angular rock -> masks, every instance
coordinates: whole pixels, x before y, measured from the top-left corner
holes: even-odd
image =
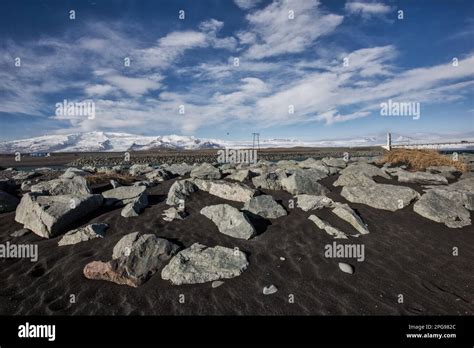
[[[21,237],[25,235],[30,233],[31,231],[29,229],[23,228],[21,229],[16,231],[10,234],[10,236],[16,238]]]
[[[324,221],[315,215],[312,215],[308,217],[308,219],[314,222],[319,229],[321,229],[325,230],[328,234],[332,236],[336,239],[348,239],[348,235],[342,231],[334,227],[328,223]]]
[[[196,179],[192,180],[200,190],[205,191],[212,195],[228,200],[241,202],[245,202],[251,199],[255,195],[256,191],[248,186],[242,183],[228,182],[223,180],[211,181]]]
[[[70,167],[66,169],[66,170],[60,177],[60,178],[64,178],[71,179],[75,176],[85,176],[91,174],[88,172],[77,168],[71,167]]]
[[[50,195],[90,195],[91,193],[86,180],[84,177],[74,175],[70,177],[64,177],[44,182],[39,183],[31,186],[31,192],[40,193]]]
[[[110,183],[113,188],[117,188],[123,186],[120,183],[115,180],[111,179],[113,180],[110,180]]]
[[[460,174],[460,173],[455,167],[451,166],[431,166],[427,168],[426,169],[427,172],[435,174],[439,174],[443,176],[448,179],[455,179],[455,174]]]
[[[109,227],[107,224],[99,223],[94,223],[68,232],[58,241],[58,246],[71,245],[97,238],[103,238],[105,235],[105,230]]]
[[[415,183],[425,185],[447,185],[448,183],[447,179],[443,176],[438,174],[434,174],[426,172],[410,172],[399,168],[389,169],[387,170],[390,174],[398,177],[398,181],[402,183]]]
[[[288,215],[285,209],[273,199],[273,197],[269,195],[261,195],[252,198],[244,204],[244,209],[252,213],[263,217],[269,219],[274,219]]]
[[[170,174],[166,171],[162,169],[154,169],[154,170],[145,174],[145,177],[149,180],[155,182],[162,182],[171,178]]]
[[[252,182],[255,188],[259,188],[271,190],[282,190],[281,180],[287,177],[286,173],[282,170],[278,170],[274,172],[264,173],[256,177],[252,178]]]
[[[342,158],[338,158],[326,157],[322,159],[322,161],[326,166],[340,168],[344,168],[347,166],[347,162]]]
[[[374,184],[376,182],[371,178],[378,176],[382,177],[386,179],[392,179],[389,175],[381,169],[373,165],[366,163],[362,162],[358,162],[348,166],[344,169],[340,171],[340,175],[338,179],[333,183],[333,186],[365,186]]]
[[[105,199],[106,204],[111,205],[125,205],[136,202],[140,197],[144,195],[146,188],[145,186],[122,186],[107,191],[103,191],[102,195]]]
[[[323,208],[332,207],[334,204],[333,200],[325,196],[319,195],[311,195],[304,194],[296,196],[297,200],[297,206],[305,211],[322,209]]]
[[[462,204],[446,197],[437,190],[433,189],[424,194],[414,205],[413,210],[418,214],[426,218],[439,223],[443,223],[450,228],[460,228],[471,224],[470,213]]]
[[[175,285],[203,283],[223,279],[229,279],[238,276],[248,268],[248,262],[245,253],[236,249],[232,249],[218,246],[212,248],[195,242],[190,248],[182,250],[175,256],[171,260],[163,269],[161,273],[162,279],[169,280]]]
[[[329,191],[327,188],[317,182],[317,181],[326,176],[323,172],[311,169],[307,170],[301,170],[295,171],[292,175],[287,178],[281,179],[281,185],[283,189],[290,193],[294,195],[304,194],[323,195],[327,194]]]
[[[168,166],[164,166],[164,167],[166,170],[174,175],[184,176],[191,172],[191,171],[194,167],[185,163],[181,163],[183,164],[172,164]]]
[[[163,212],[163,220],[170,222],[174,220],[183,220],[187,215],[185,211],[184,210],[180,210],[174,207],[172,207],[164,211]]]
[[[361,234],[368,234],[369,232],[366,224],[362,220],[349,205],[335,202],[334,207],[332,210],[333,213],[350,224]]]
[[[121,212],[121,216],[124,217],[134,217],[138,216],[143,209],[148,205],[148,196],[145,194],[143,194],[137,198],[132,202],[129,203],[125,205]]]
[[[208,206],[201,209],[200,213],[214,222],[221,233],[237,238],[244,239],[251,239],[255,234],[255,230],[253,226],[245,215],[237,209],[227,204],[217,204],[219,205]]]
[[[39,173],[32,171],[21,171],[12,177],[13,180],[15,180],[21,181],[31,179],[35,177],[40,175]]]
[[[208,163],[204,163],[192,169],[190,175],[191,178],[206,179],[220,179],[222,176],[219,169]]]
[[[384,184],[372,184],[374,185],[362,186],[344,186],[340,194],[349,201],[353,203],[360,203],[365,204],[374,208],[392,211],[402,209],[410,204],[414,200],[420,197],[419,193],[412,189],[407,187]]]
[[[241,169],[243,170],[238,170],[236,171],[232,174],[227,177],[227,179],[229,179],[241,182],[248,179],[250,174],[250,171],[247,169]]]
[[[302,168],[309,168],[316,169],[326,174],[327,175],[329,174],[329,170],[327,166],[320,160],[316,160],[312,158],[309,158],[303,161],[299,162],[298,161],[298,166]]]
[[[166,202],[167,205],[178,205],[183,202],[185,198],[189,196],[191,193],[196,191],[197,189],[196,185],[192,181],[185,179],[187,180],[181,180],[175,181],[169,190]]]
[[[0,191],[0,213],[4,213],[9,212],[15,210],[20,202],[20,200],[14,196],[2,191]]]
[[[16,213],[15,220],[41,237],[50,238],[66,231],[70,224],[97,209],[102,203],[103,199],[101,195],[85,195],[77,196],[69,195],[47,196],[41,195],[37,193],[28,193],[23,196],[21,201],[17,208]]]
[[[211,285],[212,288],[216,288],[219,287],[225,283],[222,281],[213,281]]]
[[[91,279],[112,281],[118,284],[122,284],[137,287],[145,282],[165,264],[165,262],[175,255],[179,248],[176,244],[172,243],[165,239],[156,237],[155,235],[149,234],[141,235],[137,232],[125,236],[120,240],[114,248],[114,256],[112,260],[108,262],[95,261],[86,265],[83,272],[86,278]]]
[[[147,173],[151,172],[155,169],[153,167],[148,164],[135,164],[131,166],[128,171],[130,175],[134,176],[138,176],[143,175]]]

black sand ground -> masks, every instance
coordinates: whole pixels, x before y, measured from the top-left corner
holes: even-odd
[[[190,216],[183,221],[164,222],[161,217],[162,211],[168,208],[164,202],[168,190],[174,179],[149,189],[150,205],[138,218],[124,218],[120,216],[120,209],[99,211],[78,225],[90,222],[104,222],[110,225],[106,237],[71,246],[57,247],[59,237],[48,240],[31,234],[15,239],[8,235],[23,226],[14,221],[14,212],[0,215],[0,242],[35,243],[39,244],[39,260],[35,263],[22,259],[0,260],[0,313],[8,315],[43,314],[105,315],[132,314],[161,315],[231,315],[235,314],[276,315],[290,314],[343,315],[383,315],[474,314],[474,228],[451,229],[415,214],[411,205],[397,212],[378,210],[364,205],[349,203],[367,223],[371,233],[342,243],[363,243],[365,247],[365,262],[345,260],[355,266],[355,274],[349,275],[338,270],[338,259],[324,258],[324,246],[335,241],[306,218],[312,213],[288,208],[289,193],[268,191],[288,209],[290,215],[271,221],[271,225],[259,224],[259,235],[251,240],[240,240],[221,234],[210,220],[199,214],[200,209],[208,205],[226,202],[241,209],[243,204],[223,200],[203,192],[194,193],[185,204]],[[161,279],[159,272],[139,288],[86,279],[82,272],[84,265],[93,260],[110,260],[114,244],[123,236],[134,231],[149,233],[172,240],[186,247],[196,242],[212,246],[237,247],[248,254],[250,266],[241,276],[229,280],[214,290],[209,283],[193,285],[174,286],[169,282]],[[314,213],[336,226],[347,230],[351,228],[326,209]],[[339,195],[340,189],[330,185],[337,177],[331,177],[320,181],[334,191],[329,196],[340,202],[347,202]],[[276,294],[264,296],[261,289],[272,283],[280,289]],[[453,256],[453,247],[459,248],[459,256]],[[398,303],[398,294],[404,295],[404,303]],[[76,304],[69,301],[72,293],[76,298]],[[179,301],[181,293],[185,296],[185,304]],[[290,295],[294,295],[294,303],[289,303]]]

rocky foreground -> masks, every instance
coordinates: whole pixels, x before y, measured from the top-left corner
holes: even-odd
[[[417,313],[473,313],[472,263],[463,263],[474,255],[472,217],[474,206],[474,172],[460,173],[453,167],[431,167],[424,171],[416,172],[387,163],[382,166],[372,156],[349,159],[327,157],[320,160],[309,158],[303,161],[283,160],[275,163],[262,160],[253,165],[205,163],[191,165],[186,163],[155,166],[140,164],[125,166],[67,168],[63,170],[40,168],[32,171],[2,170],[0,185],[1,240],[16,243],[38,243],[40,247],[40,262],[33,266],[26,260],[2,260],[2,276],[9,278],[8,286],[0,294],[3,313],[143,313],[168,314],[163,307],[174,313],[252,314],[279,313],[366,314]],[[241,298],[206,309],[194,298],[194,305],[178,310],[180,295],[201,296],[207,284],[216,291],[227,286],[232,296],[284,296],[279,306],[274,300],[250,305]],[[148,304],[131,308],[135,291],[155,291],[150,287],[160,281],[159,290],[176,299],[178,307]],[[345,256],[334,259],[324,255],[325,246],[334,242],[366,245],[365,262]],[[442,275],[443,284],[439,285],[434,274],[414,286],[405,281],[412,267],[420,267],[420,278],[426,272],[449,272]],[[396,302],[399,294],[411,294],[417,286],[432,292],[432,299],[422,305],[417,290],[406,306]],[[109,305],[91,294],[90,289],[103,289],[119,295]],[[341,298],[321,303],[326,295],[321,290],[346,283],[348,287],[333,293]],[[65,299],[72,294],[94,299],[95,303],[76,306]],[[31,278],[37,283],[34,297],[18,287]],[[401,251],[403,255],[393,270],[385,269],[385,262]],[[236,278],[243,278],[244,284],[252,283],[253,290],[232,289]],[[110,182],[91,183],[91,177],[111,177]],[[440,259],[431,265],[410,263],[436,258]],[[366,307],[362,299],[367,296],[378,305]],[[371,290],[368,296],[363,284],[370,276]],[[65,284],[56,278],[61,274],[73,283]],[[452,256],[453,246],[463,250],[461,255]],[[425,306],[431,301],[443,303],[431,308]],[[41,277],[54,282],[52,290]],[[51,289],[55,298],[43,298]],[[450,268],[460,273],[459,283]],[[213,295],[207,293],[203,298],[212,302]],[[303,259],[315,268],[300,265]],[[365,264],[372,264],[373,269],[368,273]],[[185,286],[199,287],[194,293]],[[121,183],[124,176],[134,180]],[[123,286],[136,290],[122,292]],[[350,290],[354,293],[348,297],[342,295]],[[295,293],[299,294],[297,300],[290,300]],[[322,271],[315,262],[325,265]],[[33,299],[41,303],[31,305]],[[151,301],[147,294],[144,301]]]

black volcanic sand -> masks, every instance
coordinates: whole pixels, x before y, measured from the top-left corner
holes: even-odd
[[[288,209],[289,215],[258,226],[260,234],[251,240],[239,240],[219,233],[214,224],[198,212],[205,206],[225,202],[241,209],[242,203],[228,202],[203,192],[195,192],[186,202],[189,217],[182,221],[165,222],[161,217],[162,211],[168,208],[164,202],[168,190],[174,179],[149,189],[150,205],[138,218],[124,218],[120,216],[120,209],[99,211],[79,223],[104,222],[110,225],[105,238],[88,241],[72,246],[57,247],[59,237],[48,240],[31,234],[14,239],[8,235],[22,226],[14,221],[14,212],[0,215],[0,240],[2,244],[9,240],[16,243],[37,243],[39,247],[39,259],[37,264],[25,259],[0,260],[0,313],[5,314],[64,314],[101,315],[136,314],[169,315],[230,315],[235,314],[262,315],[305,314],[330,315],[474,314],[474,228],[450,229],[441,224],[425,219],[413,212],[412,205],[396,212],[377,210],[361,204],[349,203],[367,223],[371,233],[342,243],[365,243],[365,261],[345,260],[355,267],[355,273],[351,275],[338,270],[338,259],[324,258],[324,245],[333,243],[334,239],[318,228],[307,218],[311,213],[288,208],[289,193],[268,191]],[[228,280],[220,287],[213,289],[210,283],[176,286],[160,278],[160,271],[138,289],[103,281],[87,280],[81,271],[87,263],[96,260],[110,260],[113,247],[121,237],[135,231],[152,234],[169,239],[187,247],[197,242],[211,246],[220,245],[232,248],[237,247],[246,252],[250,263],[249,267],[242,275]],[[340,229],[350,231],[351,227],[327,210],[312,212]],[[330,177],[320,181],[332,190],[330,197],[340,202],[347,202],[339,195],[340,189],[331,186],[336,177]],[[263,287],[273,284],[280,290],[275,294],[267,296],[262,294]],[[452,256],[452,247],[459,247],[459,256]],[[76,304],[69,303],[71,293],[76,296]],[[185,294],[185,304],[179,302],[179,294]],[[398,294],[403,294],[404,303],[398,304]],[[294,303],[289,303],[289,294],[294,295]]]

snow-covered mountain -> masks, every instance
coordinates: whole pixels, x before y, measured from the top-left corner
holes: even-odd
[[[50,135],[18,140],[0,142],[0,153],[10,153],[19,152],[23,153],[42,152],[109,152],[136,151],[158,149],[190,149],[239,148],[253,147],[253,140],[243,141],[233,141],[214,139],[202,139],[191,136],[168,135],[164,136],[146,136],[123,133],[94,132],[63,135]],[[382,133],[377,135],[370,136],[328,140],[308,141],[293,139],[260,139],[260,148],[307,147],[344,147],[377,146],[386,144],[386,135]],[[474,141],[474,131],[462,134],[450,135],[442,135],[427,133],[418,133],[407,136],[399,134],[392,134],[392,144],[412,144],[457,141]]]

